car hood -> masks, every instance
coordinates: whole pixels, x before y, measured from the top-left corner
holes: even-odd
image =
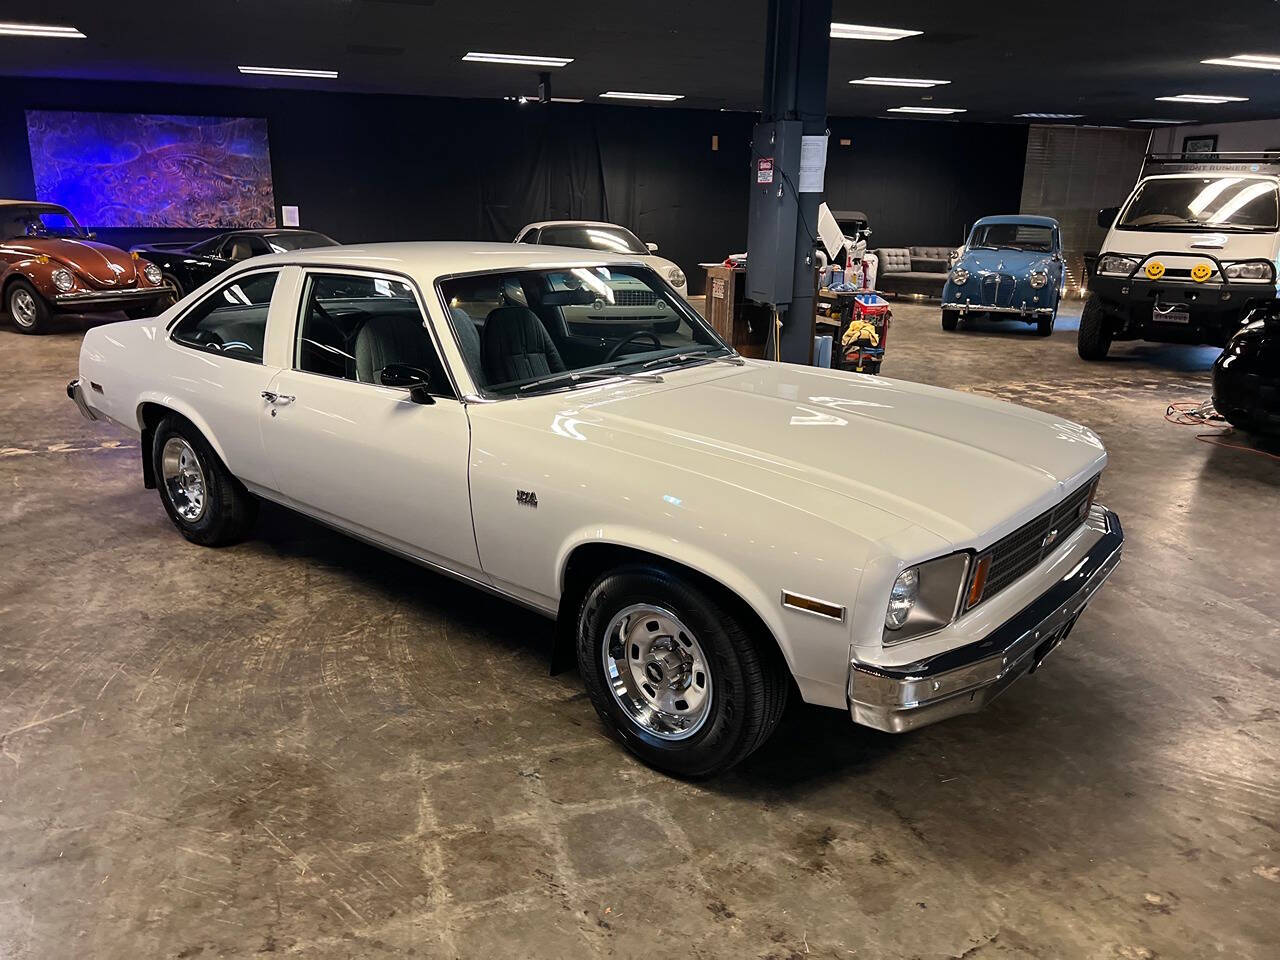
[[[987,272],[998,272],[1021,275],[1037,268],[1045,270],[1052,261],[1052,255],[1041,252],[1023,251],[1008,249],[975,249],[964,253],[956,264],[963,266],[972,273]]]
[[[925,528],[958,548],[986,545],[1045,510],[1103,467],[1107,456],[1095,433],[1066,419],[975,395],[878,377],[755,361],[736,369],[719,364],[666,372],[663,385],[625,385],[592,391],[592,399],[574,394],[577,428],[586,440],[617,445],[620,434],[640,435],[669,444],[673,464],[710,456],[723,462],[709,471],[703,458],[699,467],[729,482],[743,483],[754,469],[774,472],[797,480],[796,494],[812,510],[812,487],[866,503]],[[566,393],[536,398],[557,408],[566,406]],[[845,508],[835,500],[820,509],[837,512]]]
[[[1277,237],[1275,233],[1240,233],[1220,232],[1207,227],[1202,231],[1186,232],[1174,231],[1113,230],[1102,252],[1143,256],[1156,252],[1185,254],[1189,257],[1212,256],[1224,262],[1251,259],[1275,260],[1277,252]]]
[[[44,256],[69,268],[76,273],[83,282],[96,287],[116,288],[133,285],[137,282],[137,265],[129,254],[114,246],[90,240],[33,237],[7,241],[5,245],[8,249],[34,256]]]

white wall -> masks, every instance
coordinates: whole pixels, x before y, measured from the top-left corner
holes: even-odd
[[[1218,135],[1218,151],[1247,151],[1280,150],[1280,119],[1218,124],[1197,124],[1156,129],[1152,139],[1152,151],[1159,153],[1174,153],[1181,152],[1184,137]]]

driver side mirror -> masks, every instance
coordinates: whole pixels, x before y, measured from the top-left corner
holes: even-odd
[[[659,250],[657,243],[649,242],[645,244],[648,251],[652,254],[656,254]]]
[[[1098,210],[1097,219],[1098,226],[1104,229],[1110,229],[1119,214],[1120,207],[1109,207]]]
[[[380,382],[385,386],[408,389],[410,398],[415,404],[430,405],[436,402],[428,391],[429,377],[428,372],[420,368],[404,364],[392,363],[382,368],[379,375]]]

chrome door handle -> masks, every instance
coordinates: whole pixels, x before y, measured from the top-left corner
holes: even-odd
[[[273,392],[265,390],[261,392],[261,397],[268,402],[273,404],[278,403],[285,404],[295,402],[296,396],[278,394]]]

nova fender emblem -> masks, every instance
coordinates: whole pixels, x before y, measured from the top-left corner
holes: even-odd
[[[1042,550],[1047,548],[1053,544],[1058,537],[1059,533],[1058,529],[1051,529],[1044,537],[1041,544]]]
[[[538,499],[535,491],[516,490],[516,501],[518,504],[528,506],[536,509],[538,505]]]

